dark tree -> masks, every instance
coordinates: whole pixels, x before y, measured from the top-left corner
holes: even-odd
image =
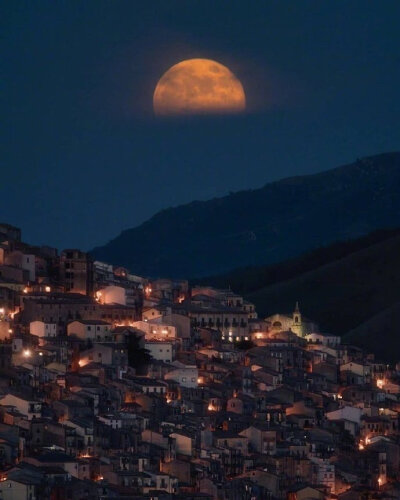
[[[146,369],[152,358],[147,349],[141,347],[140,343],[140,339],[134,335],[130,335],[127,341],[128,359],[128,363],[130,367],[134,368],[138,374],[142,374],[146,373]]]
[[[255,345],[251,340],[241,340],[235,344],[238,349],[241,350],[247,350],[252,348],[256,346]]]

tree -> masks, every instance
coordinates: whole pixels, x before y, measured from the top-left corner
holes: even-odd
[[[235,344],[238,349],[241,350],[247,350],[252,348],[256,346],[255,345],[251,340],[241,340]]]
[[[135,335],[129,335],[127,340],[128,362],[129,366],[135,369],[137,374],[144,374],[146,371],[146,369],[152,358],[147,349],[141,347],[140,342],[140,338]]]

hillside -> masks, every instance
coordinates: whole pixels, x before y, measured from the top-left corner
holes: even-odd
[[[374,343],[374,335],[377,334],[379,339],[379,353],[387,359],[398,358],[398,351],[394,351],[394,336],[398,336],[396,323],[390,321],[400,301],[400,231],[387,233],[388,237],[379,242],[370,244],[343,257],[299,274],[291,278],[271,284],[250,293],[246,297],[255,304],[261,316],[267,316],[273,313],[291,311],[296,300],[300,302],[302,312],[319,323],[322,330],[345,336],[346,339],[378,352]]]
[[[251,293],[267,286],[294,278],[304,273],[338,260],[360,250],[367,248],[375,244],[393,237],[400,234],[400,228],[378,230],[356,239],[335,242],[331,244],[305,253],[297,257],[275,264],[264,266],[255,266],[236,269],[227,273],[220,275],[201,278],[192,280],[192,285],[207,285],[211,284],[217,288],[230,288],[237,293],[244,295]]]
[[[395,362],[399,361],[400,357],[400,338],[398,324],[398,319],[400,316],[400,302],[397,303],[388,308],[369,319],[346,334],[343,339],[344,342],[351,343],[364,347],[369,352],[373,352],[377,357],[388,361]]]
[[[148,276],[197,277],[220,273],[244,266],[255,266],[279,262],[335,241],[358,237],[380,228],[400,226],[400,153],[388,153],[359,160],[352,164],[313,175],[295,177],[268,184],[259,189],[235,193],[225,197],[203,202],[198,201],[159,212],[140,226],[125,231],[107,244],[91,251],[95,258],[128,267],[134,273]]]

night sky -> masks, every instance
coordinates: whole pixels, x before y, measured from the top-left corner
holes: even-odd
[[[137,225],[161,209],[198,199],[207,199],[243,189],[254,188],[282,177],[316,172],[350,162],[359,157],[400,149],[400,54],[400,1],[234,1],[79,1],[15,1],[2,2],[2,143],[0,220],[21,226],[26,242],[89,249],[114,237],[123,229]],[[194,56],[214,59],[230,68],[244,85],[247,101],[247,114],[237,116],[160,119],[153,116],[152,95],[159,78],[173,64]]]

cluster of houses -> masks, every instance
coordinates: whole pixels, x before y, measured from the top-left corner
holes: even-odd
[[[140,499],[157,500],[254,500],[258,499],[317,500],[400,499],[400,364],[389,366],[354,346],[342,344],[340,337],[320,332],[317,324],[303,316],[297,303],[292,312],[259,319],[253,305],[232,291],[203,286],[190,287],[188,282],[165,279],[151,280],[131,274],[127,269],[95,261],[78,249],[59,251],[48,247],[35,247],[22,242],[20,229],[0,223],[0,500]]]

